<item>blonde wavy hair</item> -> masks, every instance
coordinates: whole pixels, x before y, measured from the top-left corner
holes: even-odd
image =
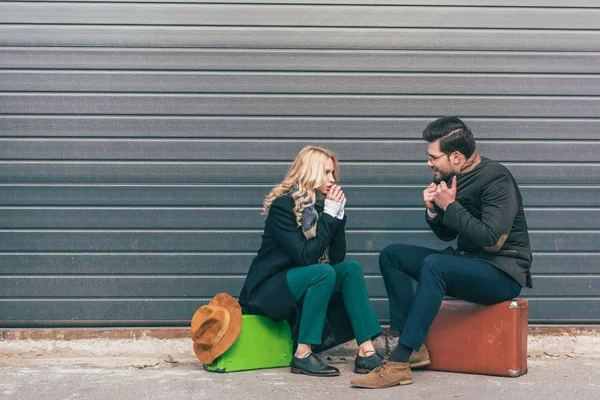
[[[332,159],[334,167],[333,176],[336,182],[339,180],[339,166],[337,158],[330,150],[315,146],[305,146],[298,154],[295,160],[289,168],[284,179],[279,185],[275,186],[265,198],[263,204],[263,213],[267,214],[273,201],[278,197],[288,192],[293,188],[296,190],[294,194],[295,205],[294,210],[298,226],[301,226],[301,217],[304,209],[315,204],[316,200],[315,189],[321,186],[325,183],[326,176],[325,171],[325,164],[328,158]]]

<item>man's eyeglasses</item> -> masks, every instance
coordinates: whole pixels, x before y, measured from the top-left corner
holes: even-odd
[[[431,154],[427,153],[426,152],[426,157],[428,161],[428,162],[432,162],[432,163],[438,159],[445,155],[449,155],[446,153],[442,153],[441,155],[437,156],[432,156]]]

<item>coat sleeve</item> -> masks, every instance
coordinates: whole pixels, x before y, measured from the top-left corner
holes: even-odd
[[[507,239],[512,227],[518,208],[518,203],[515,186],[511,178],[507,175],[501,175],[489,183],[483,190],[480,198],[481,210],[481,219],[477,219],[456,201],[448,206],[443,216],[443,222],[454,229],[460,234],[476,245],[489,252],[498,252],[502,247]]]
[[[458,234],[457,231],[446,225],[442,221],[444,211],[438,209],[438,215],[434,219],[430,219],[427,215],[427,211],[425,214],[426,221],[433,232],[440,240],[446,241],[450,241],[456,238]]]
[[[332,265],[337,264],[344,261],[346,253],[345,225],[346,224],[347,216],[344,216],[343,220],[341,220],[341,223],[329,246],[329,260]]]
[[[278,198],[272,203],[266,225],[266,228],[273,237],[281,249],[289,256],[293,263],[300,267],[317,263],[319,259],[330,244],[342,221],[324,213],[319,219],[317,225],[316,236],[307,240],[301,230],[297,225],[295,215],[293,211],[293,200]]]

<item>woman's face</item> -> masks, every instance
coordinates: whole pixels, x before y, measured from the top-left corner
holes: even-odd
[[[324,169],[325,175],[324,180],[322,185],[316,188],[318,190],[322,193],[326,195],[332,186],[335,182],[334,175],[334,164],[332,159],[328,158],[325,163],[325,167]]]

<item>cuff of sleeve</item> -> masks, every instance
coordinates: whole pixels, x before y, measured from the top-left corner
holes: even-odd
[[[339,213],[342,208],[343,210],[341,203],[339,203],[329,200],[325,199],[324,207],[323,212],[335,218],[336,218]]]
[[[344,226],[345,224],[346,219],[340,219],[333,215],[327,214],[324,211],[320,219],[325,223],[337,231],[339,227]]]
[[[433,220],[437,218],[438,214],[439,213],[435,213],[431,212],[428,208],[427,210],[426,208],[427,216],[430,220]]]
[[[340,219],[344,219],[344,213],[345,205],[347,200],[345,198],[343,202],[341,205],[341,207],[339,213],[337,214],[337,218]]]
[[[447,207],[443,214],[443,222],[447,225],[452,227],[451,221],[454,219],[454,214],[461,206],[457,201],[453,201],[455,202],[450,203]]]

